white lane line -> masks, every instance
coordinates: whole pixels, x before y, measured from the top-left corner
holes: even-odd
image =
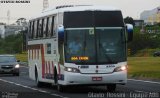
[[[27,74],[27,72],[21,72],[21,74]]]
[[[0,80],[1,81],[12,84],[23,87],[24,88],[30,89],[36,91],[43,93],[50,94],[50,95],[59,97],[63,98],[67,98],[69,97],[65,97],[54,93],[48,92],[47,91],[34,88],[20,84],[13,82],[1,79]]]
[[[144,91],[135,90],[135,92],[142,92]]]
[[[133,79],[129,79],[127,80],[134,81],[143,82],[156,84],[160,84],[160,82],[149,81],[139,80]]]
[[[19,66],[25,68],[30,68],[27,66]]]
[[[135,90],[135,92],[142,93],[148,93],[144,91]]]

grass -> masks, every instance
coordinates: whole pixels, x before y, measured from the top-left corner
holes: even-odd
[[[160,57],[129,57],[128,60],[128,67],[129,67],[128,69],[129,77],[134,78],[147,78],[156,79],[160,79]]]

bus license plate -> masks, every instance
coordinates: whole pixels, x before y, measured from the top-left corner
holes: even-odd
[[[102,77],[92,77],[92,81],[102,81]]]

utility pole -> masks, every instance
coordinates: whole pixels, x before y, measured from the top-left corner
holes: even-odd
[[[43,0],[43,10],[44,10],[49,7],[49,3],[48,0]]]

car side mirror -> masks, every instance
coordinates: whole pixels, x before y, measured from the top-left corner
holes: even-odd
[[[17,62],[20,62],[20,60],[17,60]]]
[[[129,42],[133,40],[133,25],[131,24],[126,24],[127,36],[128,34],[127,41]]]

